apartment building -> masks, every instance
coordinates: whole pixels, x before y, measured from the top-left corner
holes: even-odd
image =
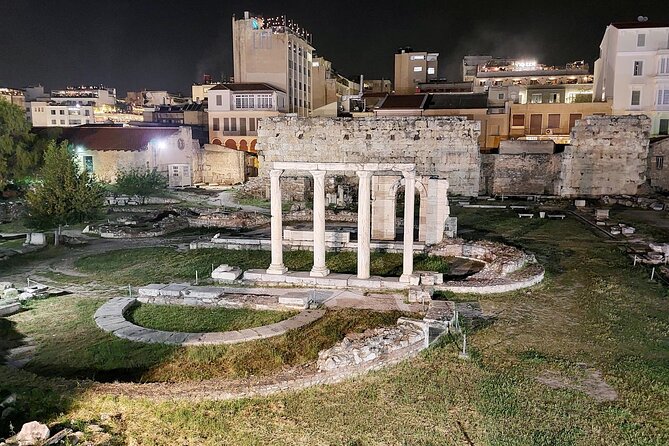
[[[395,55],[394,66],[394,86],[396,94],[411,94],[416,92],[418,84],[432,81],[438,79],[438,59],[439,53],[427,52],[423,51],[419,52],[407,47],[408,48],[400,48]]]

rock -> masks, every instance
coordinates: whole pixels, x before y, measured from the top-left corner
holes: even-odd
[[[35,298],[35,294],[34,294],[30,292],[23,292],[18,295],[18,297],[19,301],[24,302],[25,302],[34,298]]]
[[[91,424],[86,427],[86,430],[96,433],[99,433],[104,431],[104,429],[98,425],[96,424]]]
[[[3,298],[17,298],[19,295],[19,293],[18,289],[14,288],[8,288],[3,291]]]
[[[9,289],[14,288],[14,286],[12,282],[2,281],[0,283],[0,291],[3,291]]]
[[[66,428],[57,433],[52,436],[45,442],[44,441],[44,446],[50,446],[59,444],[61,441],[65,439],[68,435],[72,433],[72,429]]]
[[[36,421],[32,421],[23,425],[20,431],[15,438],[20,446],[30,446],[39,444],[50,437],[50,430],[46,425]]]
[[[78,444],[83,441],[84,436],[84,432],[77,431],[67,435],[66,440],[68,443],[74,446]]]

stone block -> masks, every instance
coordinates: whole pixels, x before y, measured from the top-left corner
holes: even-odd
[[[585,207],[586,205],[586,200],[580,199],[578,199],[574,201],[574,203],[575,207],[580,208]]]
[[[152,297],[159,296],[160,294],[160,290],[161,290],[167,286],[168,285],[162,284],[149,284],[149,285],[142,287],[138,288],[138,292],[140,296],[148,296]]]
[[[27,233],[26,236],[25,245],[29,245],[42,246],[46,245],[46,235],[43,233]]]
[[[164,296],[177,297],[181,296],[184,291],[190,287],[190,284],[184,283],[174,283],[168,285],[161,289],[159,294]]]
[[[238,279],[242,273],[241,269],[237,267],[233,267],[228,265],[221,265],[214,270],[211,275],[212,279],[218,282],[232,282]]]
[[[366,279],[360,279],[353,275],[348,281],[349,288],[350,287],[365,289],[381,289],[383,286],[383,279],[380,277],[371,276],[370,278]]]
[[[224,292],[222,288],[214,287],[200,287],[194,286],[186,289],[183,293],[185,297],[201,299],[214,299],[220,297]]]
[[[432,301],[431,300],[434,289],[430,287],[425,287],[413,286],[409,288],[408,297],[408,302],[416,303],[423,303]]]
[[[262,279],[262,275],[265,274],[265,270],[255,269],[250,269],[252,270],[248,270],[243,273],[243,278],[244,280],[253,281],[258,281]]]
[[[287,294],[283,296],[278,296],[278,303],[281,305],[297,308],[302,308],[300,309],[306,308],[309,300],[308,295],[304,295],[300,296],[295,295],[291,294]]]
[[[14,286],[12,282],[11,282],[4,281],[0,282],[0,291],[3,291],[9,289],[14,288]]]
[[[21,303],[17,301],[13,302],[9,302],[0,304],[0,317],[8,316],[17,313],[21,308]]]

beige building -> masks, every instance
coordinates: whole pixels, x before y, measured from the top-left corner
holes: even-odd
[[[264,117],[276,116],[287,111],[288,107],[288,99],[285,92],[271,85],[264,83],[229,83],[216,85],[208,91],[208,110],[209,143],[243,151],[254,152],[257,138],[258,121]]]
[[[612,102],[588,102],[584,103],[542,103],[510,104],[510,126],[509,137],[514,138],[551,139],[558,143],[569,143],[570,134],[577,121],[587,116],[596,115],[603,116],[612,114]]]
[[[313,107],[312,100],[312,57],[314,49],[311,45],[311,36],[304,29],[284,16],[278,17],[268,17],[252,16],[247,10],[242,18],[232,17],[234,79],[235,83],[265,83],[285,92],[287,96],[287,111],[302,116],[308,116]]]
[[[392,93],[392,82],[388,79],[363,79],[363,93]]]
[[[358,94],[360,89],[360,85],[343,77],[334,70],[331,62],[322,57],[315,57],[312,63],[312,105],[313,107],[312,116],[336,116],[341,105],[342,97]]]
[[[438,59],[439,53],[423,52],[416,52],[409,48],[402,48],[395,54],[394,71],[394,86],[396,94],[411,94],[417,92],[417,84],[427,82],[437,79],[438,75]]]
[[[25,93],[21,90],[14,89],[8,88],[0,88],[0,100],[2,100],[18,106],[24,109],[25,105]]]

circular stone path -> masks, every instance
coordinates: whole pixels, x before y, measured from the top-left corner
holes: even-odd
[[[263,339],[281,335],[289,331],[310,324],[325,315],[325,310],[304,310],[297,315],[288,319],[273,324],[236,331],[201,333],[170,332],[145,328],[132,323],[125,319],[124,312],[136,303],[136,299],[128,297],[118,297],[109,300],[96,311],[94,319],[99,328],[120,338],[143,343],[157,343],[186,346],[202,345],[231,344]]]

